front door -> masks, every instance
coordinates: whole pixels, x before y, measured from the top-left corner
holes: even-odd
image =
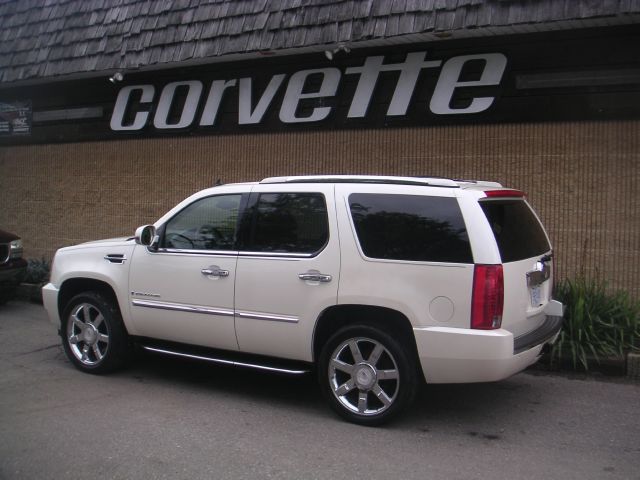
[[[200,198],[184,208],[159,228],[160,242],[156,250],[136,245],[131,265],[130,278],[131,315],[138,335],[230,350],[238,350],[234,325],[234,287],[237,257],[235,242],[237,222],[242,198],[242,193],[230,193]]]

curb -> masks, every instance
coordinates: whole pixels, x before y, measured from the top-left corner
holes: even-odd
[[[627,356],[627,377],[634,380],[640,380],[640,354],[636,353],[629,353]]]

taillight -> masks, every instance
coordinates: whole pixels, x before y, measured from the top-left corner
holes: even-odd
[[[489,198],[517,198],[526,197],[525,193],[521,191],[512,189],[501,189],[497,190],[490,190],[484,191],[485,195]]]
[[[483,329],[487,330],[500,328],[502,320],[504,299],[504,288],[503,269],[502,265],[475,265],[473,285],[471,319],[471,328],[476,329]]]

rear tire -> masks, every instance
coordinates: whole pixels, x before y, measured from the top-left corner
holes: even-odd
[[[417,381],[416,370],[408,350],[403,344],[381,329],[366,325],[352,325],[344,328],[335,333],[323,347],[319,360],[319,380],[323,393],[333,410],[350,422],[370,426],[383,424],[400,414],[410,405],[415,396]]]
[[[99,292],[89,291],[75,296],[71,299],[63,312],[61,330],[62,342],[65,353],[74,366],[84,372],[96,374],[108,373],[122,367],[129,358],[128,336],[119,309],[115,301]]]

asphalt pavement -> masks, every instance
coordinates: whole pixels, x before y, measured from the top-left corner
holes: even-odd
[[[598,479],[640,480],[640,384],[628,381],[524,372],[502,382],[488,384],[424,386],[412,408],[401,419],[383,428],[366,428],[343,422],[324,404],[314,378],[280,376],[141,354],[128,369],[104,377],[77,372],[64,355],[58,337],[40,305],[13,302],[0,307],[0,479],[354,479]]]

